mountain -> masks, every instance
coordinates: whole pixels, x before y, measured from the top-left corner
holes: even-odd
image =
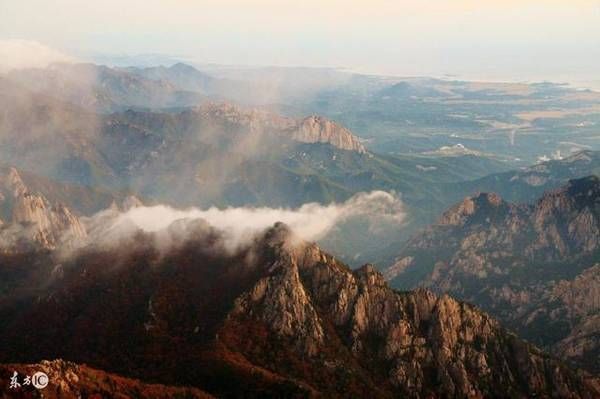
[[[492,154],[499,158],[512,160],[514,166],[525,166],[543,160],[558,159],[582,150],[600,150],[597,135],[600,118],[597,109],[600,93],[552,83],[542,84],[461,81],[452,79],[410,78],[352,75],[352,78],[335,86],[331,85],[309,95],[293,98],[283,98],[278,101],[286,106],[278,107],[291,115],[313,113],[334,119],[369,141],[369,150],[381,154],[408,154],[434,152],[441,148],[454,149],[459,145],[473,152]]]
[[[216,77],[187,64],[178,62],[168,67],[162,66],[149,66],[144,68],[134,67],[121,68],[121,70],[142,78],[158,82],[165,82],[183,92],[194,92],[211,99],[213,101],[219,101],[234,102],[249,105],[265,105],[264,99],[259,100],[269,88],[263,85],[238,79],[231,79],[220,77]]]
[[[196,105],[207,100],[233,102],[250,106],[272,107],[279,109],[279,102],[285,99],[309,95],[325,87],[336,86],[337,82],[346,80],[352,75],[332,70],[312,68],[274,68],[253,72],[249,71],[236,73],[233,68],[215,69],[208,64],[200,70],[191,65],[180,62],[171,62],[169,66],[160,65],[111,67],[89,63],[56,63],[44,68],[32,68],[13,70],[5,74],[6,78],[37,93],[50,96],[95,112],[104,113],[123,111],[130,108],[137,109],[153,109],[182,108]]]
[[[600,175],[600,151],[583,150],[559,160],[551,160],[520,169],[491,174],[471,181],[463,181],[459,188],[454,185],[445,185],[442,189],[445,197],[454,202],[458,201],[466,196],[476,192],[493,192],[502,196],[505,200],[513,202],[529,202],[534,201],[546,191],[557,188],[565,184],[571,179],[592,175]]]
[[[206,97],[201,94],[190,89],[180,89],[172,83],[166,80],[146,78],[138,74],[134,74],[124,69],[110,68],[106,66],[90,64],[55,64],[46,68],[40,69],[26,69],[14,70],[6,74],[6,78],[38,94],[55,98],[93,112],[105,113],[134,108],[163,108],[189,106],[202,102]]]
[[[244,108],[228,103],[209,103],[197,108],[191,117],[200,117],[195,126],[199,131],[203,124],[229,125],[238,129],[245,129],[253,133],[272,134],[303,143],[327,143],[339,149],[361,153],[365,153],[366,149],[354,134],[342,126],[330,120],[315,115],[299,119],[285,117],[255,108]]]
[[[379,91],[377,94],[383,98],[405,99],[418,98],[422,97],[426,98],[431,97],[442,97],[448,94],[447,93],[440,91],[434,87],[421,84],[424,82],[413,82],[403,81],[401,82],[395,83]]]
[[[407,198],[414,197],[416,201],[440,202],[438,209],[446,205],[437,188],[429,188],[433,183],[454,182],[481,177],[485,174],[507,169],[511,166],[490,158],[469,155],[458,157],[431,157],[420,155],[383,157],[367,153],[363,144],[353,133],[333,121],[315,115],[296,119],[282,116],[258,109],[246,108],[227,103],[206,103],[198,107],[174,112],[153,112],[129,111],[106,115],[89,112],[78,106],[35,93],[6,79],[1,79],[0,103],[2,110],[0,116],[0,155],[4,162],[58,180],[86,186],[139,190],[146,196],[169,193],[171,197],[186,197],[194,204],[198,193],[214,192],[220,202],[226,204],[233,200],[243,200],[242,193],[249,196],[246,202],[267,205],[295,205],[306,200],[322,202],[345,199],[358,191],[373,189],[392,189],[406,192]],[[279,177],[282,184],[273,184],[273,192],[263,196],[264,189],[252,179],[264,171]],[[237,178],[248,182],[236,192],[226,193],[238,186]],[[199,184],[204,187],[192,194],[184,192]],[[299,183],[308,185],[303,196],[297,188]],[[283,198],[270,203],[268,198]],[[177,176],[181,183],[174,182],[173,176]]]
[[[220,80],[213,77],[208,74],[204,73],[189,65],[178,62],[168,67],[162,66],[152,66],[143,68],[131,67],[123,69],[126,71],[153,81],[159,81],[168,82],[179,89],[193,91],[201,93],[210,93],[215,91]]]
[[[381,249],[408,236],[413,229],[431,221],[431,216],[448,206],[438,184],[478,178],[490,173],[505,170],[511,166],[493,158],[472,155],[449,157],[418,155],[382,156],[368,152],[358,137],[338,123],[315,115],[296,118],[286,117],[260,109],[237,106],[233,104],[208,102],[196,107],[166,111],[128,110],[107,115],[88,111],[83,107],[36,93],[7,79],[0,80],[0,160],[21,170],[75,187],[86,187],[99,193],[98,199],[110,196],[122,197],[121,192],[133,193],[148,202],[159,202],[182,207],[243,206],[297,207],[308,202],[328,203],[345,201],[358,192],[380,190],[401,192],[410,210],[410,226],[374,246],[369,243],[368,228],[360,228],[357,235],[349,234],[329,240],[328,247],[357,264],[383,255]],[[69,201],[70,195],[61,195],[60,201],[87,215],[107,207],[111,201],[101,200],[103,207],[97,207],[93,196],[87,197],[85,210],[78,201]]]
[[[389,288],[380,273],[370,264],[353,271],[313,244],[303,242],[280,223],[233,251],[225,245],[223,234],[200,220],[175,222],[166,232],[174,244],[167,248],[152,244],[161,237],[140,232],[109,246],[90,246],[68,259],[60,258],[60,268],[51,253],[42,253],[26,268],[19,268],[17,258],[0,264],[34,276],[16,297],[4,294],[0,303],[0,319],[8,321],[0,326],[0,362],[36,363],[41,359],[62,358],[146,382],[182,386],[195,386],[218,397],[313,396],[336,397],[558,397],[593,398],[600,393],[591,381],[503,329],[498,322],[471,305],[424,290],[400,293]],[[37,280],[43,284],[37,287],[31,282]]]
[[[428,287],[439,293],[448,293],[482,307],[528,340],[559,353],[592,370],[598,371],[600,303],[597,265],[600,261],[600,179],[594,176],[569,181],[567,185],[546,193],[533,204],[516,204],[504,201],[498,194],[483,193],[467,198],[446,211],[436,223],[412,238],[401,250],[395,262],[385,273],[392,286],[400,288]]]
[[[116,177],[95,144],[99,138],[98,132],[101,125],[101,116],[77,106],[52,97],[36,93],[5,78],[0,78],[0,158],[3,164],[8,164],[27,171],[56,180],[90,186],[95,182],[114,182]]]
[[[196,157],[206,156],[216,150],[230,152],[229,157],[252,157],[260,149],[255,147],[264,143],[264,152],[269,152],[269,137],[278,143],[289,141],[316,143],[328,143],[343,149],[364,152],[364,147],[352,133],[333,122],[317,117],[295,120],[253,109],[245,109],[229,104],[206,104],[198,108],[174,113],[127,112],[110,115],[89,112],[76,105],[36,93],[6,79],[0,79],[3,89],[0,94],[2,109],[0,116],[0,140],[2,147],[0,154],[4,162],[59,180],[91,186],[103,186],[123,188],[134,168],[142,166],[163,153],[175,157],[174,153],[179,147],[198,148]],[[174,162],[170,159],[160,159],[156,162]]]
[[[46,249],[53,249],[60,245],[64,239],[78,239],[86,237],[86,229],[75,214],[66,206],[61,203],[52,203],[41,194],[30,192],[15,168],[9,168],[4,175],[0,174],[0,221],[4,219],[4,223],[0,226],[0,251],[13,251],[30,241]]]
[[[281,67],[273,66],[257,67],[205,64],[197,66],[202,72],[219,79],[220,84],[216,85],[215,95],[220,95],[223,99],[250,106],[266,106],[273,107],[280,112],[298,99],[313,98],[323,91],[339,87],[362,76],[338,69],[332,68],[306,67]],[[295,117],[308,114],[312,114],[315,112],[303,112],[286,114]]]
[[[132,194],[126,191],[117,191],[104,189],[100,187],[92,187],[69,183],[60,182],[10,166],[0,164],[0,184],[5,188],[0,190],[10,190],[9,186],[13,186],[12,191],[19,186],[22,187],[18,190],[41,194],[49,203],[61,203],[72,209],[77,215],[92,215],[109,207],[114,203],[120,204],[127,200]],[[5,209],[0,212],[0,218],[5,217],[10,218],[10,211]],[[11,195],[4,192],[4,197],[11,197]]]
[[[317,201],[326,200],[318,191],[320,176],[309,176],[309,181],[303,182],[303,173],[297,173],[282,165],[282,160],[303,144],[322,144],[361,155],[367,153],[356,136],[338,124],[320,117],[309,117],[299,120],[283,117],[257,109],[248,109],[225,103],[208,103],[199,107],[172,114],[148,113],[130,111],[107,118],[102,131],[102,142],[96,146],[105,156],[107,165],[111,165],[115,174],[121,177],[122,184],[129,187],[147,197],[179,205],[232,204],[261,204],[294,206],[298,204],[302,195]],[[302,192],[298,184],[313,185]],[[270,190],[263,190],[262,184],[271,184]]]
[[[404,233],[395,237],[395,242],[389,242],[387,247],[378,248],[378,254],[370,259],[376,259],[378,264],[389,266],[394,263],[400,247],[421,229],[436,221],[442,213],[452,205],[478,193],[495,193],[508,202],[534,202],[545,192],[567,184],[569,180],[600,174],[600,151],[585,150],[577,152],[563,159],[546,161],[527,167],[516,169],[509,163],[502,163],[486,157],[476,156],[445,157],[403,156],[394,156],[393,159],[401,160],[405,173],[416,166],[421,174],[421,179],[413,180],[404,173],[400,181],[408,183],[410,187],[398,189],[403,193],[403,197],[411,207],[411,219],[409,224],[403,229]],[[482,177],[472,178],[474,171],[482,172]]]
[[[466,177],[479,177],[486,173],[505,169],[507,165],[486,158],[471,156],[448,158],[419,156],[381,157],[369,153],[354,134],[339,124],[318,116],[293,119],[258,109],[245,108],[226,103],[206,103],[201,106],[171,113],[157,112],[128,111],[109,115],[99,115],[49,97],[43,97],[5,80],[10,89],[0,93],[0,102],[3,106],[0,135],[2,159],[20,168],[61,181],[94,187],[109,187],[112,191],[130,189],[145,197],[182,205],[223,204],[249,204],[279,206],[293,206],[312,201],[322,202],[342,201],[359,191],[378,189],[402,191],[416,203],[420,201],[438,201],[439,195],[433,195],[432,182],[460,181]]]

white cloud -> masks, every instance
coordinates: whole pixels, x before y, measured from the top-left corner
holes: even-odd
[[[16,39],[10,40],[0,40],[0,72],[8,71],[12,69],[27,68],[43,68],[52,63],[61,62],[74,62],[75,58],[35,41]]]
[[[205,210],[194,208],[183,210],[163,205],[133,208],[126,212],[108,218],[105,212],[93,217],[87,224],[96,226],[90,229],[92,242],[108,242],[121,241],[124,237],[140,229],[146,232],[157,233],[157,237],[163,237],[169,242],[169,233],[163,234],[174,222],[201,220],[223,232],[226,247],[233,250],[247,243],[257,234],[279,222],[285,223],[302,239],[311,241],[321,239],[338,224],[356,218],[367,219],[370,225],[375,226],[385,222],[399,224],[405,219],[405,208],[400,198],[396,195],[381,191],[375,191],[368,193],[359,193],[343,203],[324,205],[316,203],[307,203],[296,209],[286,208],[257,208],[245,207],[220,209],[213,207]],[[377,229],[373,228],[374,234]]]

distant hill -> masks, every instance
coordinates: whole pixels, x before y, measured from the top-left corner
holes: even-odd
[[[551,160],[518,170],[491,174],[476,180],[462,182],[460,186],[448,185],[443,188],[444,194],[450,201],[455,202],[475,192],[494,192],[500,194],[505,200],[513,202],[530,202],[536,199],[546,191],[563,185],[570,179],[591,175],[600,175],[600,151],[593,151],[587,150],[578,152],[561,160]]]
[[[148,109],[153,108],[165,108],[187,106],[198,104],[207,98],[192,89],[181,89],[174,84],[167,80],[146,78],[142,75],[130,73],[126,70],[91,64],[56,64],[47,68],[41,69],[29,69],[15,70],[7,74],[6,78],[30,90],[35,93],[55,98],[93,112],[106,113],[132,108]]]

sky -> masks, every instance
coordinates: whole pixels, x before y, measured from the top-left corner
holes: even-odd
[[[497,80],[600,80],[597,70],[600,63],[600,0],[393,0],[305,0],[301,1],[273,0],[114,0],[92,1],[68,0],[0,0],[0,43],[38,43],[67,57],[87,58],[98,55],[166,54],[202,63],[245,65],[322,66],[345,68],[362,72],[409,76],[440,76],[448,74],[466,78]]]

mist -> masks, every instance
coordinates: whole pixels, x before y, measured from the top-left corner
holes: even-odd
[[[109,211],[102,212],[87,220],[86,224],[90,232],[89,241],[103,245],[112,245],[140,231],[147,233],[155,233],[158,248],[166,249],[176,242],[181,242],[183,237],[172,238],[173,225],[191,224],[196,221],[203,221],[222,234],[225,248],[234,252],[242,246],[247,245],[260,233],[279,222],[286,224],[302,240],[315,241],[325,237],[336,225],[356,219],[367,220],[374,236],[381,230],[377,226],[384,224],[401,225],[406,217],[405,207],[399,195],[382,191],[374,191],[369,193],[359,193],[344,202],[325,205],[314,203],[308,203],[296,208],[242,207],[230,207],[222,209],[211,207],[207,209],[192,208],[186,209],[177,209],[166,205],[144,206],[133,208],[125,212],[113,213]],[[186,229],[178,229],[178,235]]]
[[[47,46],[36,41],[17,39],[5,40],[0,40],[0,72],[6,72],[14,69],[29,68],[44,68],[54,63],[59,63],[76,62],[76,58],[53,48]]]

